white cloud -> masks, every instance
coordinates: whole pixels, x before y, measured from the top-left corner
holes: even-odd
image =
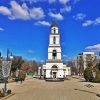
[[[65,61],[69,58],[68,55],[64,54],[63,56],[62,54],[62,59]]]
[[[63,55],[64,58],[68,58],[68,55]]]
[[[59,2],[65,5],[66,4],[71,0],[59,0]]]
[[[16,1],[12,1],[10,2],[12,15],[11,15],[10,19],[21,19],[25,20],[30,19],[28,11],[17,3]],[[24,5],[25,7],[25,2]]]
[[[49,3],[55,3],[57,1],[55,0],[48,0]]]
[[[87,20],[83,23],[82,24],[83,27],[91,26],[92,25],[97,26],[95,25],[100,25],[100,17],[95,18],[97,19],[91,20]]]
[[[50,26],[51,24],[49,22],[45,21],[39,21],[35,23],[35,25],[39,25],[46,26]]]
[[[56,19],[57,20],[63,20],[64,19],[62,15],[59,13],[54,13],[50,12],[47,14],[51,17]]]
[[[26,3],[23,3],[22,6],[23,9],[28,10],[29,10],[28,5],[27,7]]]
[[[61,14],[62,13],[65,12],[69,12],[73,9],[72,8],[71,6],[65,6],[65,7],[60,9]]]
[[[27,51],[27,53],[32,54],[34,53],[34,51],[30,49]]]
[[[45,17],[45,15],[43,9],[39,7],[40,8],[35,8],[35,7],[32,9],[30,9],[30,14],[31,18],[36,19],[40,19]]]
[[[96,45],[89,46],[85,48],[87,50],[96,52],[100,52],[100,44],[96,44]]]
[[[100,44],[96,44],[96,45],[86,47],[86,49],[100,49]]]
[[[33,59],[31,60],[37,61],[39,60],[35,57],[30,59]]]
[[[84,20],[82,19],[86,18],[86,14],[80,13],[79,13],[76,15],[72,17],[76,19],[74,20]]]
[[[18,19],[26,20],[35,19],[40,19],[45,17],[45,15],[43,9],[39,7],[28,8],[28,7],[25,2],[24,4],[23,2],[22,6],[20,5],[15,1],[12,1],[10,2],[11,8],[3,7],[5,6],[0,6],[0,13],[4,15],[7,15],[9,19],[13,20]]]
[[[44,60],[39,61],[42,63],[43,63],[46,61]]]
[[[11,11],[6,7],[2,6],[0,6],[0,13],[4,15],[11,15]]]
[[[0,26],[0,31],[4,31],[5,30],[1,27]]]
[[[100,52],[100,44],[96,44],[96,45],[89,46],[84,49],[87,51],[94,52],[98,53],[96,52]]]
[[[4,15],[8,16],[8,18],[12,20],[19,19],[24,20],[37,19],[35,20],[41,19],[45,17],[45,13],[43,9],[41,7],[37,7],[29,8],[25,2],[25,1],[28,2],[47,2],[52,3],[57,2],[57,0],[48,0],[50,1],[44,0],[20,0],[23,1],[23,4],[21,5],[14,0],[15,1],[11,1],[10,4],[11,7],[0,6],[0,13]],[[70,12],[72,8],[70,5],[65,5],[65,7],[60,9],[60,13],[54,13],[51,11],[49,11],[49,16],[51,16],[51,17],[56,19],[59,20],[63,20],[64,18],[61,14],[61,13],[66,12]],[[71,0],[58,0],[58,2],[63,3],[61,4],[66,4]]]
[[[84,27],[90,26],[93,25],[94,22],[91,20],[87,20],[81,25]]]
[[[81,0],[20,0],[23,2],[29,2],[31,4],[41,2],[47,2],[51,4],[57,2],[61,3],[59,4],[64,4],[65,5],[71,1],[72,1],[73,4],[75,4]]]
[[[94,24],[96,25],[100,25],[100,17],[99,17],[95,19]]]

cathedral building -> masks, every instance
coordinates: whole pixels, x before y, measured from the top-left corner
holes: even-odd
[[[55,23],[54,22],[51,26],[51,31],[49,35],[49,39],[48,52],[48,58],[46,62],[42,67],[43,68],[39,68],[39,73],[41,72],[40,70],[42,70],[42,74],[45,78],[46,79],[63,79],[67,77],[67,75],[71,75],[71,71],[70,67],[68,67],[64,64],[63,63],[61,53],[61,52],[60,37],[58,25]]]

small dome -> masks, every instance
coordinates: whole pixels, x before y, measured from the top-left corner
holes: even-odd
[[[51,27],[58,27],[58,24],[54,22],[55,23],[52,23]]]

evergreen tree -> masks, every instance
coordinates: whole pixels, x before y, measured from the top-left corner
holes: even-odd
[[[2,62],[0,58],[0,79],[3,79],[2,70]]]
[[[88,63],[88,65],[86,69],[84,71],[84,77],[86,81],[92,82],[93,80],[93,75],[92,64],[90,63]]]

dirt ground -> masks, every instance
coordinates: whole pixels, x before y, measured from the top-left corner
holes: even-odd
[[[100,100],[100,98],[96,96],[97,95],[95,94],[100,92],[100,84],[94,83],[81,82],[79,79],[71,78],[69,79],[71,80],[66,80],[63,82],[46,82],[46,81],[32,78],[30,79],[29,79],[25,81],[21,84],[20,82],[18,83],[10,83],[8,84],[10,89],[16,94],[7,99],[8,100]],[[89,87],[85,86],[85,85],[89,84],[93,85],[93,87]],[[4,86],[1,83],[0,87]]]

